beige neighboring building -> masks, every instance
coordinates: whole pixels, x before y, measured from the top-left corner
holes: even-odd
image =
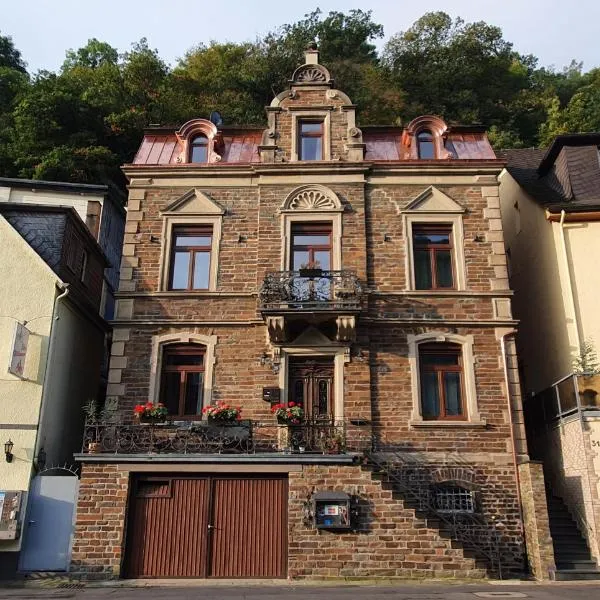
[[[507,251],[515,317],[520,320],[518,342],[530,456],[543,461],[549,495],[550,516],[557,563],[570,562],[572,568],[582,569],[600,561],[600,378],[595,376],[594,353],[600,349],[600,313],[598,304],[600,285],[600,133],[558,136],[548,149],[521,149],[506,151],[507,167],[499,179],[504,237]],[[584,547],[572,536],[564,536],[566,520],[569,516],[575,521],[587,543],[589,559],[584,558]]]
[[[84,402],[97,394],[108,326],[99,314],[106,258],[88,229],[72,207],[60,206],[40,206],[29,203],[0,203],[0,370],[0,497],[0,578],[13,576],[18,565],[32,502],[28,495],[34,475],[49,467],[73,463],[72,453],[79,449],[84,416],[81,407]],[[51,521],[60,513],[58,509],[50,514]],[[12,447],[4,447],[10,440]]]

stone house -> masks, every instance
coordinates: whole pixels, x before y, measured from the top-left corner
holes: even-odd
[[[81,454],[82,471],[71,571],[84,577],[481,577],[523,572],[525,534],[533,573],[546,577],[553,558],[538,543],[537,529],[523,530],[536,516],[535,495],[543,484],[539,465],[529,465],[523,430],[508,279],[499,207],[498,176],[502,169],[481,127],[448,126],[440,117],[422,116],[405,127],[357,127],[355,106],[318,61],[318,50],[311,48],[286,89],[267,106],[268,128],[225,126],[197,118],[179,127],[148,129],[133,161],[123,169],[129,181],[129,199],[107,395],[113,418],[87,428]],[[218,403],[241,407],[241,420],[228,424],[206,419],[206,408]],[[133,416],[136,405],[164,403],[167,422],[144,423]],[[302,418],[277,421],[273,409],[302,405]]]
[[[514,309],[520,325],[517,341],[525,400],[527,435],[532,458],[543,461],[548,494],[550,523],[559,571],[575,571],[572,575],[600,578],[600,399],[600,368],[597,357],[600,334],[600,317],[597,304],[600,275],[596,265],[600,249],[600,133],[559,135],[548,148],[510,150],[506,152],[507,167],[500,178],[500,193],[505,242],[509,259],[510,281],[515,293]]]

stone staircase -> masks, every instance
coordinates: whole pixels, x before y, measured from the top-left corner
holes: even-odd
[[[586,541],[582,535],[562,499],[548,494],[547,500],[550,528],[553,541],[556,569],[556,580],[600,580],[600,569],[592,557]]]

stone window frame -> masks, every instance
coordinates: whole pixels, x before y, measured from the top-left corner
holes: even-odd
[[[331,160],[331,115],[329,110],[316,110],[306,109],[308,110],[295,111],[292,115],[291,146],[291,162],[321,162],[319,161],[299,161],[298,155],[299,147],[299,125],[301,121],[322,121],[323,125],[322,148],[322,156],[321,161],[326,161]]]
[[[303,186],[294,189],[285,199],[280,209],[281,219],[281,271],[290,271],[291,257],[292,224],[299,223],[332,222],[331,238],[331,271],[342,270],[342,218],[343,208],[339,199],[333,191],[324,186],[316,184]],[[311,210],[289,208],[297,196],[307,192],[314,193],[329,201],[331,208]]]
[[[407,338],[409,367],[410,365],[412,400],[412,408],[410,424],[413,427],[438,427],[485,426],[486,422],[481,418],[477,401],[477,392],[475,376],[475,362],[473,349],[474,341],[473,335],[464,336],[445,332],[429,332],[417,335],[408,334]],[[425,420],[422,415],[421,404],[421,394],[419,352],[419,346],[424,343],[435,343],[454,343],[461,347],[462,353],[464,396],[463,404],[466,411],[465,420]]]
[[[211,404],[212,396],[216,344],[219,336],[191,333],[159,334],[152,337],[152,342],[150,364],[149,401],[155,403],[160,402],[160,395],[162,368],[163,350],[166,346],[177,344],[183,344],[198,345],[204,347],[205,357],[202,408]]]
[[[418,210],[412,212],[403,213],[402,217],[403,221],[404,237],[406,241],[405,256],[406,290],[422,293],[442,294],[446,291],[453,292],[466,290],[466,268],[464,254],[464,231],[462,214],[452,214],[439,212],[427,214]],[[443,289],[417,290],[415,281],[414,258],[413,224],[431,225],[435,224],[451,226],[452,232],[452,246],[453,274],[455,279],[453,288]]]
[[[216,152],[216,148],[219,144],[221,140],[217,127],[212,122],[205,119],[192,119],[181,126],[181,127],[176,133],[176,137],[179,143],[181,150],[177,160],[178,163],[186,163],[190,165],[198,165],[219,162],[222,157]],[[196,136],[203,136],[207,138],[207,160],[204,162],[191,163],[191,143]]]
[[[206,215],[192,214],[188,215],[175,213],[163,215],[163,223],[162,238],[164,242],[161,249],[161,256],[159,274],[159,283],[160,287],[158,291],[176,294],[205,294],[209,292],[215,292],[217,288],[217,282],[219,259],[219,251],[222,234],[222,227],[223,215]],[[212,241],[210,255],[209,284],[207,289],[193,290],[170,290],[169,285],[173,239],[176,226],[212,226]]]

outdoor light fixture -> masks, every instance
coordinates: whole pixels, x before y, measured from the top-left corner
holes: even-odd
[[[4,445],[4,448],[6,460],[7,464],[12,462],[13,456],[12,451],[14,446],[13,442],[9,439]]]

